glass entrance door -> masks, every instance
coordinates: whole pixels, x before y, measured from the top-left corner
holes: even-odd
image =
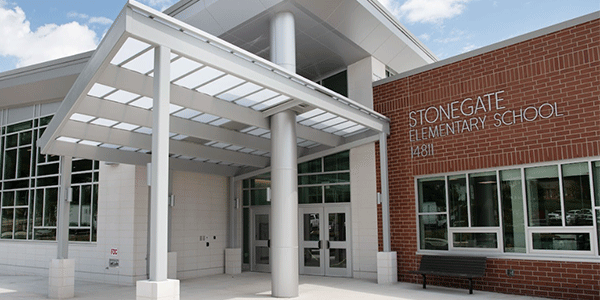
[[[270,214],[270,207],[253,208],[251,218],[252,222],[251,229],[252,244],[251,253],[251,268],[253,271],[264,272],[270,272],[270,265],[269,261],[270,255],[270,236],[269,232]]]
[[[299,231],[300,239],[299,243],[300,261],[300,274],[335,276],[351,277],[350,237],[348,233],[348,227],[350,224],[349,215],[349,206],[345,205],[343,206],[307,207],[299,208]]]

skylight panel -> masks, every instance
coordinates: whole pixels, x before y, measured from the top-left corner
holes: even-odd
[[[130,152],[135,152],[140,149],[138,148],[136,148],[124,146],[117,149]]]
[[[269,130],[261,128],[258,128],[254,130],[247,133],[249,134],[257,136],[259,136],[269,132]]]
[[[217,98],[219,98],[223,100],[230,101],[236,100],[244,96],[248,95],[257,91],[261,89],[261,87],[257,85],[250,82],[247,82],[235,88],[225,92],[217,96]]]
[[[222,119],[219,119],[208,124],[215,126],[219,126],[229,122],[231,120],[224,118],[220,118]]]
[[[269,108],[286,101],[290,99],[290,98],[284,95],[279,96],[269,100],[262,103],[260,103],[252,107],[254,109],[260,111]]]
[[[170,103],[170,114],[174,114],[172,113],[179,111],[183,109],[183,107],[175,104]]]
[[[245,148],[238,151],[239,152],[246,153],[250,153],[256,151],[256,149],[249,148]]]
[[[128,104],[137,107],[139,107],[145,109],[151,109],[153,106],[153,99],[144,96],[144,97],[141,98],[130,103]]]
[[[112,127],[114,128],[129,131],[131,131],[139,127],[141,126],[139,126],[123,122],[120,123]]]
[[[205,67],[197,71],[174,82],[175,84],[191,89],[195,88],[220,76],[224,74],[224,73],[220,71],[210,67]]]
[[[235,76],[230,75],[226,75],[197,89],[197,91],[213,96],[220,93],[233,88],[238,85],[245,81]]]
[[[179,111],[173,114],[173,116],[174,116],[186,119],[190,119],[202,113],[198,111],[192,109],[186,108],[186,109]]]
[[[100,145],[101,143],[99,142],[87,140],[81,140],[79,143],[79,144],[91,146],[95,146],[93,147]]]
[[[70,120],[72,120],[86,123],[96,118],[94,116],[84,115],[86,114],[73,113],[75,114],[71,115]]]
[[[119,90],[105,97],[105,99],[113,101],[120,103],[127,103],[141,96],[139,95],[122,90]]]
[[[76,143],[81,140],[79,139],[67,137],[61,136],[56,139],[58,141],[59,141],[71,143]]]
[[[272,98],[279,95],[279,94],[273,91],[266,89],[265,89],[258,92],[243,98],[235,102],[239,105],[241,105],[247,107],[263,102]]]
[[[298,144],[298,146],[303,147],[308,147],[316,144],[315,142],[311,141],[305,141],[303,142]]]
[[[133,131],[144,134],[148,134],[148,135],[152,134],[152,129],[147,127],[141,127]]]
[[[99,145],[100,147],[112,149],[117,149],[122,146],[121,145],[117,145],[106,143],[102,143],[104,144]]]
[[[324,113],[324,111],[320,109],[317,108],[299,115],[296,117],[296,121],[298,122],[303,120],[306,119],[311,118],[317,115]]]
[[[188,138],[188,136],[186,135],[175,135],[177,136],[173,136],[172,139],[177,140],[182,140]]]
[[[365,128],[364,126],[357,124],[357,125],[344,129],[341,130],[337,132],[334,132],[334,134],[342,136],[343,135],[350,134]]]
[[[358,123],[356,123],[352,121],[346,121],[346,122],[335,125],[330,127],[323,130],[325,132],[331,133],[351,127],[356,125]]]
[[[103,118],[99,118],[95,120],[90,123],[93,124],[102,126],[109,127],[113,125],[119,123],[116,121]]]
[[[230,146],[225,148],[225,149],[233,151],[237,151],[241,149],[243,149],[243,147],[234,145],[230,145]]]
[[[151,46],[146,43],[133,38],[128,38],[111,61],[111,64],[118,65],[129,59],[137,54]]]
[[[122,67],[142,74],[146,74],[154,69],[154,49],[151,49],[143,54],[128,62],[123,65]]]
[[[204,113],[204,114],[201,115],[193,118],[192,120],[195,121],[202,123],[209,123],[219,118],[219,117],[209,114]]]
[[[100,98],[117,89],[115,89],[115,88],[100,84],[96,83],[92,86],[92,87],[88,93],[88,95]]]
[[[184,75],[190,72],[203,66],[204,65],[189,59],[185,57],[182,57],[171,63],[170,81],[175,80]]]
[[[217,143],[210,145],[213,147],[223,149],[231,145],[231,144],[224,143],[220,142],[217,142]]]
[[[309,126],[315,124],[320,123],[323,121],[331,119],[335,117],[337,117],[336,116],[328,112],[323,114],[312,117],[313,118],[306,119],[300,122],[300,124],[307,126]]]

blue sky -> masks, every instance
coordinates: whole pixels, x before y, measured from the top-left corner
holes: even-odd
[[[392,13],[440,59],[450,57],[532,31],[600,10],[600,0],[533,0],[529,1],[517,0],[379,0]],[[0,0],[0,72],[94,49],[125,4],[127,0]],[[141,0],[139,1],[161,11],[177,1],[174,0]],[[318,1],[335,1],[333,0],[314,0]]]

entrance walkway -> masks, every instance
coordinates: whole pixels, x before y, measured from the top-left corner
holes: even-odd
[[[350,300],[355,299],[384,300],[399,299],[403,300],[456,299],[511,299],[522,300],[543,298],[525,297],[478,291],[474,291],[474,295],[469,295],[467,289],[453,289],[433,286],[429,286],[425,291],[419,284],[399,283],[388,285],[377,285],[374,281],[354,279],[311,276],[300,276],[300,296],[294,299],[305,300],[333,300],[337,299]],[[237,276],[225,275],[218,275],[181,281],[181,300],[211,299],[220,300],[253,299],[271,299],[271,291],[270,274],[264,273],[253,273],[247,272]],[[14,276],[0,275],[0,299],[5,300],[27,299],[32,300],[47,299],[48,278],[43,276]],[[135,286],[122,286],[76,281],[75,286],[75,299],[80,300],[109,300],[135,299]]]

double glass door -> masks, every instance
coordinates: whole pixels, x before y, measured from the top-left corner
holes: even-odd
[[[299,247],[300,273],[302,274],[351,277],[351,272],[350,240],[349,231],[350,222],[349,206],[340,206],[308,207],[299,207]]]

